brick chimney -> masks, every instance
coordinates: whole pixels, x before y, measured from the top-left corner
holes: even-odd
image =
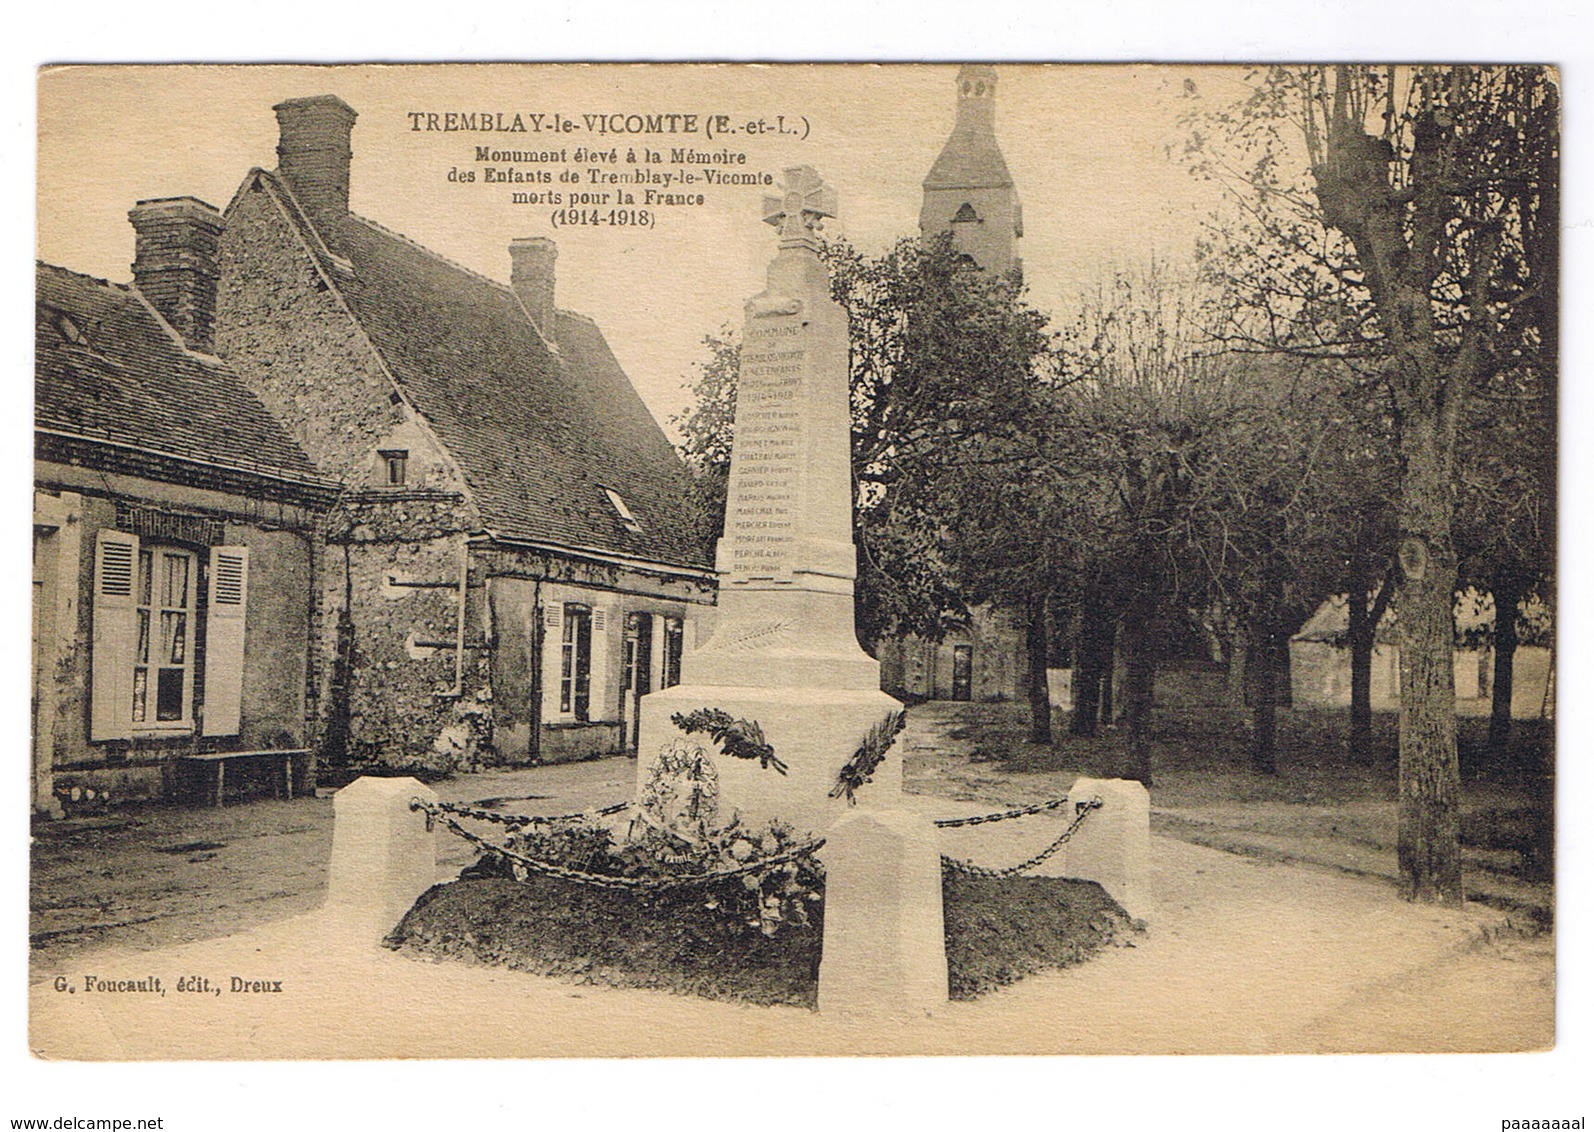
[[[509,247],[512,264],[511,285],[543,337],[551,341],[556,339],[555,310],[555,267],[558,251],[555,241],[544,237],[514,238]]]
[[[348,213],[351,151],[350,137],[357,113],[334,94],[286,100],[273,107],[279,121],[278,170],[288,181],[294,194],[324,235],[334,235]]]
[[[194,351],[212,353],[214,348],[213,334],[219,270],[219,240],[223,227],[222,217],[214,207],[196,198],[187,196],[140,201],[128,214],[136,234],[136,251],[132,271],[137,289]]]

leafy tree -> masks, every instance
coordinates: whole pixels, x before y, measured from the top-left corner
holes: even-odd
[[[1335,442],[1319,456],[1322,480],[1333,487],[1318,499],[1322,519],[1337,530],[1337,545],[1329,552],[1342,571],[1335,588],[1346,597],[1351,677],[1348,747],[1354,757],[1370,758],[1372,738],[1371,671],[1378,627],[1394,596],[1395,504],[1398,468],[1393,406],[1383,372],[1387,360],[1383,341],[1368,329],[1375,317],[1348,239],[1325,222],[1315,194],[1295,95],[1275,72],[1262,72],[1241,104],[1200,110],[1190,115],[1187,157],[1194,172],[1227,186],[1234,206],[1211,218],[1197,249],[1202,278],[1225,298],[1215,333],[1229,351],[1309,362],[1315,379],[1333,390],[1333,401],[1322,401],[1322,427],[1335,432]],[[1233,650],[1231,665],[1246,658],[1244,645]]]
[[[1122,273],[1084,302],[1061,343],[1062,371],[1070,379],[1052,398],[1050,483],[1044,496],[1058,502],[1059,529],[1072,559],[1059,581],[1078,614],[1075,731],[1087,731],[1110,695],[1112,641],[1116,638],[1125,662],[1124,712],[1129,734],[1130,764],[1125,773],[1150,785],[1152,773],[1147,732],[1156,672],[1170,623],[1184,607],[1192,580],[1199,576],[1194,528],[1213,436],[1225,430],[1222,380],[1198,311],[1162,268],[1139,274]]]
[[[1518,646],[1524,601],[1549,602],[1553,597],[1555,505],[1555,417],[1552,391],[1530,373],[1517,387],[1492,390],[1472,400],[1461,434],[1483,438],[1483,442],[1464,445],[1458,456],[1459,475],[1456,538],[1461,582],[1491,595],[1494,608],[1494,629],[1479,642],[1492,646],[1493,662],[1488,750],[1494,766],[1510,766],[1515,653]],[[1541,768],[1519,767],[1532,773]]]
[[[683,436],[678,448],[692,477],[687,503],[691,513],[685,518],[699,543],[711,549],[723,531],[740,355],[739,333],[727,325],[701,341],[709,356],[697,365],[698,372],[690,387],[693,400],[688,412],[671,416],[670,422]]]

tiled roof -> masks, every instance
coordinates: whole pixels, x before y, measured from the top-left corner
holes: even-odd
[[[314,468],[302,450],[248,388],[219,360],[190,352],[133,289],[40,262],[36,266],[35,426],[237,469],[314,479]]]
[[[698,568],[709,566],[706,550],[689,538],[680,514],[687,475],[678,457],[608,348],[601,331],[588,319],[560,311],[555,336],[559,352],[551,352],[512,289],[462,267],[375,223],[352,215],[331,242],[353,270],[329,266],[328,274],[405,394],[429,422],[463,473],[486,526],[497,535]],[[313,228],[277,175],[265,174],[309,238]],[[605,486],[621,494],[640,529],[625,524],[604,493]]]

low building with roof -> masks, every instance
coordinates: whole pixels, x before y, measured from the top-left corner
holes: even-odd
[[[214,351],[214,251],[222,220],[214,207],[192,198],[140,202],[130,215],[138,235],[133,285],[116,284],[43,263],[36,266],[36,384],[33,549],[33,805],[41,813],[180,792],[184,770],[213,769],[195,762],[222,753],[308,749],[317,737],[319,676],[310,642],[318,632],[317,586],[319,523],[337,494],[286,430]],[[314,783],[308,759],[269,763],[270,774],[289,770],[288,790]]]
[[[1291,701],[1296,707],[1337,707],[1351,704],[1351,662],[1348,597],[1342,593],[1325,600],[1289,642]],[[1488,708],[1495,662],[1492,640],[1495,612],[1492,596],[1468,589],[1459,597],[1455,608],[1454,689],[1459,713],[1480,714]],[[1519,631],[1524,641],[1515,648],[1511,714],[1517,718],[1539,718],[1551,713],[1553,706],[1553,656],[1547,644],[1550,636],[1548,611],[1540,603],[1528,602],[1519,612]],[[1370,703],[1374,710],[1399,710],[1401,689],[1397,604],[1391,603],[1376,628],[1370,670]]]
[[[587,757],[634,747],[637,697],[678,681],[681,658],[715,595],[710,556],[682,521],[685,469],[591,320],[555,306],[555,245],[548,239],[511,242],[508,285],[473,272],[348,209],[355,111],[335,96],[287,100],[275,107],[280,133],[277,170],[250,169],[228,207],[220,237],[216,343],[219,351],[310,457],[316,473],[342,485],[327,532],[328,566],[317,578],[327,615],[319,643],[326,673],[328,757],[448,767]]]

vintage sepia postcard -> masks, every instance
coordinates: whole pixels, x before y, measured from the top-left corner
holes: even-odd
[[[950,61],[934,64],[59,65],[39,71],[34,373],[28,1047],[46,1061],[1043,1054],[1506,1053],[1554,1048],[1561,75],[1545,65],[1041,65]]]

